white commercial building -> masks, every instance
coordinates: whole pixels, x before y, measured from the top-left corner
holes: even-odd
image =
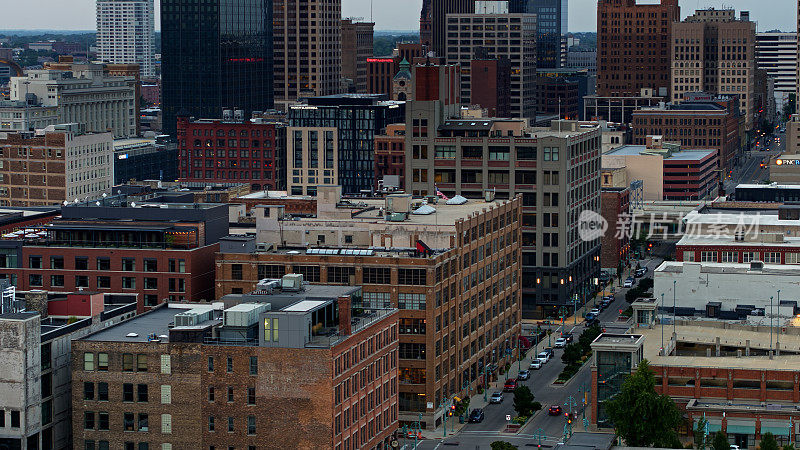
[[[28,131],[42,128],[59,123],[57,107],[53,106],[48,106],[30,105],[23,101],[10,101],[0,100],[0,131]]]
[[[759,261],[748,263],[722,263],[665,261],[654,272],[653,296],[660,300],[663,292],[666,307],[670,308],[673,300],[673,288],[677,308],[691,308],[704,311],[710,302],[721,302],[720,310],[729,311],[735,310],[737,306],[750,305],[769,313],[771,296],[774,309],[778,304],[778,296],[783,301],[800,301],[800,267],[795,265],[765,265]]]
[[[775,95],[778,111],[780,111],[784,103],[788,101],[790,94],[794,94],[797,89],[797,76],[798,50],[797,33],[770,32],[756,34],[756,58],[758,68],[766,70],[768,76],[773,78],[775,82]]]
[[[139,64],[142,78],[155,78],[154,53],[155,49],[154,26],[154,0],[97,0],[96,8],[97,12],[97,35],[96,39],[98,50],[97,56],[100,61],[115,64]]]
[[[11,100],[22,100],[26,98],[31,101],[35,95],[35,102],[43,106],[54,106],[58,108],[58,123],[83,123],[86,132],[113,132],[114,138],[125,138],[136,136],[136,127],[135,86],[136,82],[134,77],[108,76],[104,74],[102,64],[74,64],[72,71],[50,70],[29,70],[24,77],[11,77]]]

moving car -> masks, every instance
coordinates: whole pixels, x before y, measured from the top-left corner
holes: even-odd
[[[524,370],[520,371],[517,377],[517,380],[528,380],[530,377],[530,372],[527,370]]]
[[[592,314],[596,316],[600,314],[601,310],[597,308],[593,308],[590,312]]]
[[[537,359],[542,365],[547,363],[549,360],[549,355],[546,351],[542,351],[537,355]]]
[[[561,348],[565,347],[566,343],[566,339],[562,338],[558,338],[555,340],[554,347],[557,348]]]
[[[513,379],[507,379],[504,384],[503,391],[506,392],[513,392],[517,387],[517,380],[512,378]]]
[[[629,277],[624,281],[623,286],[625,288],[629,288],[633,287],[634,281],[634,279]]]
[[[567,343],[572,343],[573,341],[573,337],[572,333],[565,333],[561,336],[566,340]]]
[[[594,320],[596,318],[596,314],[590,312],[585,315],[585,320],[588,321]]]
[[[551,358],[554,356],[554,352],[553,348],[547,348],[543,351],[546,353],[547,353],[548,357]]]
[[[483,421],[485,417],[484,411],[480,408],[477,408],[472,410],[469,416],[468,421],[470,423],[479,423]]]
[[[531,370],[537,370],[541,368],[542,366],[542,362],[537,358],[530,363],[529,368]]]
[[[491,395],[489,404],[499,404],[503,402],[504,398],[503,393],[501,392],[495,392]]]
[[[548,415],[554,416],[558,416],[562,414],[563,411],[561,406],[559,405],[552,405],[548,410]]]

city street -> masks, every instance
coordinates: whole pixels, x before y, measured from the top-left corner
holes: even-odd
[[[746,184],[764,182],[769,181],[769,172],[768,167],[761,168],[761,163],[766,159],[779,155],[784,151],[786,143],[785,133],[776,133],[773,138],[771,143],[766,150],[762,150],[763,144],[754,148],[758,150],[744,152],[742,159],[742,163],[735,168],[732,176],[724,181],[725,194],[732,194],[737,184]],[[763,142],[762,138],[759,142]]]
[[[589,387],[591,372],[589,363],[585,364],[577,374],[565,385],[552,384],[564,367],[561,358],[563,349],[554,349],[555,356],[539,370],[531,370],[531,378],[520,383],[529,387],[542,408],[517,434],[503,433],[506,423],[506,415],[514,416],[513,401],[513,393],[506,393],[502,404],[489,405],[484,408],[485,418],[482,423],[466,424],[451,437],[448,423],[448,437],[444,440],[440,438],[423,440],[416,445],[418,449],[436,449],[444,445],[448,448],[461,448],[474,450],[488,449],[491,443],[497,440],[504,440],[518,446],[534,446],[538,444],[537,435],[541,433],[545,436],[540,443],[549,447],[563,441],[565,420],[563,414],[558,416],[548,416],[547,409],[552,405],[560,405],[566,411],[566,402],[571,398],[576,405],[572,410],[578,412],[578,419],[573,422],[573,431],[585,431],[582,419],[582,400]],[[629,307],[624,298],[628,289],[617,287],[614,302],[599,315],[601,326],[609,332],[618,327],[621,333],[628,327],[622,324],[615,326],[619,313]],[[580,317],[575,325],[574,317],[564,322],[566,331],[572,331],[576,341],[585,328]],[[642,266],[649,268],[647,276],[652,276],[653,270],[661,263],[662,259],[648,259],[642,261]],[[501,378],[488,393],[502,390],[502,385],[505,379]],[[534,353],[533,348],[522,365],[524,371]],[[413,449],[413,442],[406,442],[405,450]],[[540,348],[548,346],[546,338]],[[472,396],[471,404],[476,404],[476,397]],[[554,333],[553,340],[558,336]],[[618,284],[615,278],[614,285]]]

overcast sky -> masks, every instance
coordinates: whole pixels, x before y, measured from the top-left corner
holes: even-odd
[[[0,0],[0,10],[5,11],[0,16],[0,29],[38,29],[91,30],[95,28],[95,0],[26,0],[22,2],[13,2],[13,0]],[[680,0],[683,17],[700,7],[718,7],[727,6],[750,11],[752,20],[758,21],[758,31],[777,29],[785,31],[795,31],[796,23],[796,2],[792,0]],[[422,0],[373,0],[373,16],[378,30],[418,30],[419,11]],[[569,0],[569,31],[596,31],[596,0]],[[370,0],[342,0],[344,16],[370,18]],[[658,3],[660,0],[639,0],[640,3]],[[159,18],[156,12],[156,28],[159,29]],[[154,0],[158,9],[159,0]]]

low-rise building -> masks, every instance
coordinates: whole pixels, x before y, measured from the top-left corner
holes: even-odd
[[[0,133],[0,161],[4,162],[0,170],[0,206],[30,206],[51,205],[74,200],[94,200],[109,192],[113,183],[113,149],[111,133],[86,133],[78,123],[51,125],[35,132]]]
[[[176,143],[162,138],[133,138],[129,139],[121,139],[113,141],[114,153],[114,185],[127,183],[134,180],[156,180],[174,182],[178,177],[179,152]]]
[[[453,202],[422,202],[404,194],[389,195],[384,199],[342,199],[338,187],[320,186],[316,217],[290,217],[279,207],[256,207],[257,237],[234,236],[222,239],[217,259],[217,297],[250,292],[265,278],[279,278],[285,274],[301,274],[308,283],[361,286],[363,307],[367,309],[398,308],[400,329],[399,394],[399,420],[404,423],[416,422],[422,413],[423,427],[432,428],[441,425],[446,408],[441,401],[485,385],[486,376],[497,377],[499,367],[511,358],[521,324],[521,199],[494,201],[457,199]]]
[[[308,286],[300,276],[265,282],[253,294],[224,299],[228,306],[169,303],[131,320],[72,342],[73,385],[72,406],[75,415],[84,419],[73,423],[76,448],[103,447],[115,441],[146,448],[269,448],[277,445],[287,448],[387,448],[398,420],[398,321],[396,308],[363,309],[360,286]],[[106,399],[84,394],[88,388],[93,393],[100,385],[110,393]],[[105,368],[93,363],[105,359]]]
[[[12,308],[0,315],[0,348],[4,361],[0,369],[3,382],[0,392],[0,447],[20,450],[73,448],[72,433],[73,414],[70,407],[72,395],[72,379],[70,341],[132,317],[136,311],[135,296],[129,296],[128,303],[111,303],[112,299],[99,293],[77,292],[49,299],[45,292],[28,292],[18,310]],[[8,289],[4,286],[4,301]],[[107,359],[97,364],[108,364]]]
[[[624,169],[628,180],[643,180],[643,199],[647,201],[704,199],[716,196],[720,177],[717,150],[711,149],[683,150],[680,145],[661,141],[661,136],[649,136],[647,145],[625,145],[611,150],[602,155],[602,164],[605,169]]]
[[[43,106],[35,104],[31,105],[24,101],[0,100],[0,132],[11,131],[19,132],[22,131],[31,131],[44,128],[50,125],[54,125],[58,123],[58,116],[57,107],[53,106]]]
[[[381,191],[391,189],[402,189],[405,185],[405,124],[393,124],[387,126],[384,133],[375,136],[375,170],[376,190]]]

